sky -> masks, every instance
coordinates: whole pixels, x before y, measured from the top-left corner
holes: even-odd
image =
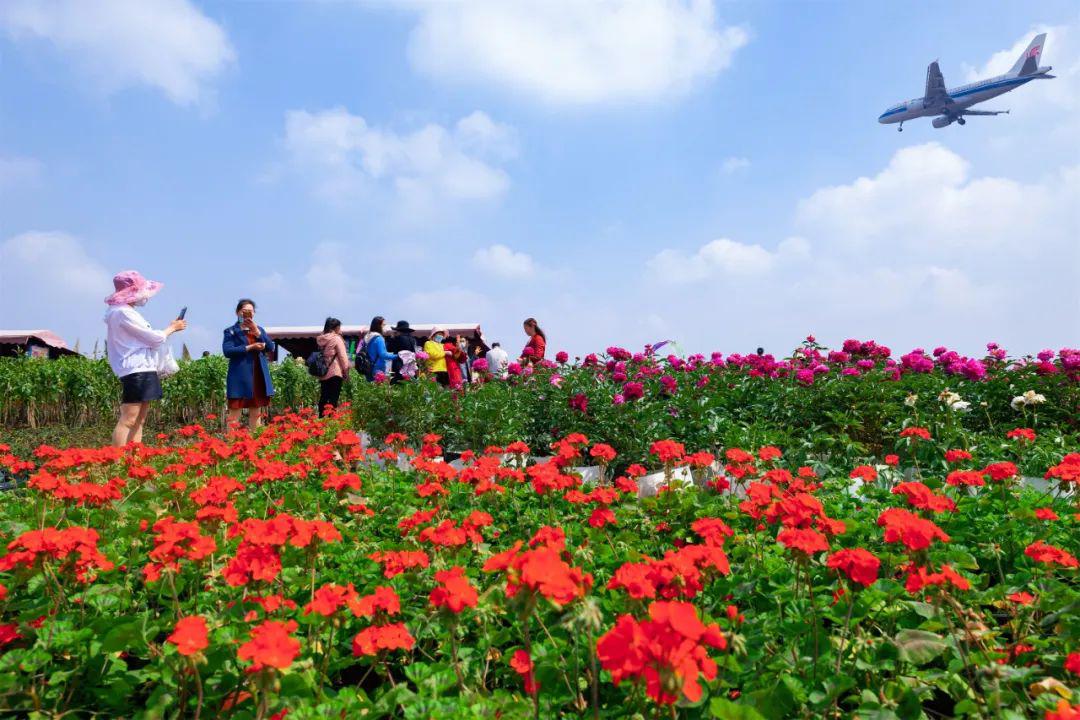
[[[206,2],[190,0],[6,0],[0,7],[0,328],[51,328],[87,353],[104,337],[103,315],[113,273],[132,268],[166,284],[143,312],[158,327],[187,305],[189,326],[174,343],[217,352],[238,297],[254,297],[261,325],[320,324],[329,314],[351,325],[381,314],[392,322],[475,322],[513,351],[525,342],[521,320],[537,317],[554,349],[577,354],[672,339],[682,352],[751,352],[759,346],[783,356],[809,333],[834,346],[846,338],[875,339],[899,351],[944,345],[974,354],[994,340],[1016,355],[1080,344],[1080,15],[1074,1],[911,3],[624,0]],[[1012,112],[935,130],[927,120],[909,122],[901,133],[876,121],[887,106],[922,94],[926,64],[937,58],[949,87],[1007,71],[1037,30],[1049,33],[1041,61],[1054,66],[1055,80],[1034,82],[979,107]]]

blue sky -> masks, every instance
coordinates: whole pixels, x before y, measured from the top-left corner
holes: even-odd
[[[899,350],[945,344],[973,353],[993,339],[1019,354],[1080,341],[1080,216],[1080,16],[1074,2],[944,4],[935,8],[901,3],[531,2],[248,2],[13,0],[0,11],[0,328],[50,327],[86,350],[103,334],[102,313],[112,273],[131,267],[167,283],[145,314],[162,324],[182,305],[190,306],[189,348],[215,350],[237,296],[254,296],[263,325],[316,324],[329,314],[357,323],[377,314],[419,322],[476,321],[510,347],[523,343],[520,319],[536,315],[556,347],[578,352],[673,338],[686,351],[788,350],[809,331],[828,342],[872,337]],[[902,134],[875,121],[885,106],[920,94],[927,62],[938,57],[949,86],[1005,70],[1039,28],[1050,32],[1043,58],[1060,76],[986,103],[1013,113],[935,131],[927,121],[909,123]]]

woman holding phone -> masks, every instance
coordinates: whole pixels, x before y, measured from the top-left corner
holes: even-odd
[[[162,388],[158,371],[158,355],[168,336],[185,329],[186,324],[182,317],[173,321],[163,330],[154,330],[136,308],[144,306],[164,285],[160,282],[148,280],[136,271],[128,270],[113,276],[114,293],[104,300],[109,307],[104,319],[107,326],[106,348],[110,366],[121,382],[122,396],[118,421],[112,434],[112,445],[119,447],[142,442],[143,429],[151,402],[162,399]]]
[[[269,405],[273,390],[266,353],[274,351],[275,345],[266,334],[265,330],[254,322],[255,302],[247,297],[238,301],[236,308],[237,322],[224,330],[222,352],[229,360],[227,380],[228,418],[229,427],[239,422],[243,409],[248,409],[248,428],[254,430],[260,426],[265,408]]]

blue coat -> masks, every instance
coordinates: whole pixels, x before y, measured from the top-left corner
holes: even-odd
[[[267,396],[273,396],[273,389],[266,353],[247,350],[248,341],[247,334],[238,320],[234,325],[224,330],[222,352],[230,360],[227,378],[227,398],[252,398],[254,394],[253,380],[254,376],[254,362],[260,362],[266,387]],[[267,353],[275,350],[275,343],[269,339],[263,327],[259,326],[259,341],[265,343]]]

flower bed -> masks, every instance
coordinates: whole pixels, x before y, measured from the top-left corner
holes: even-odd
[[[0,495],[0,706],[7,711],[161,717],[694,717],[1069,717],[1080,681],[1080,632],[1076,487],[1080,480],[1079,448],[1061,431],[1008,425],[973,436],[954,423],[916,424],[911,408],[881,454],[872,457],[839,443],[826,457],[807,446],[778,447],[746,442],[709,452],[663,437],[652,437],[639,463],[622,461],[616,448],[574,432],[543,448],[517,442],[468,452],[455,464],[443,461],[442,437],[393,435],[367,450],[342,416],[318,422],[308,412],[283,414],[255,438],[240,430],[222,438],[192,424],[158,440],[161,446],[130,449],[41,447],[28,459],[0,450],[0,463],[25,486]],[[653,498],[637,498],[637,478],[660,471],[671,482]],[[1054,491],[1042,495],[1019,483],[1020,470],[1038,465]],[[600,466],[598,481],[583,487],[574,467]]]

